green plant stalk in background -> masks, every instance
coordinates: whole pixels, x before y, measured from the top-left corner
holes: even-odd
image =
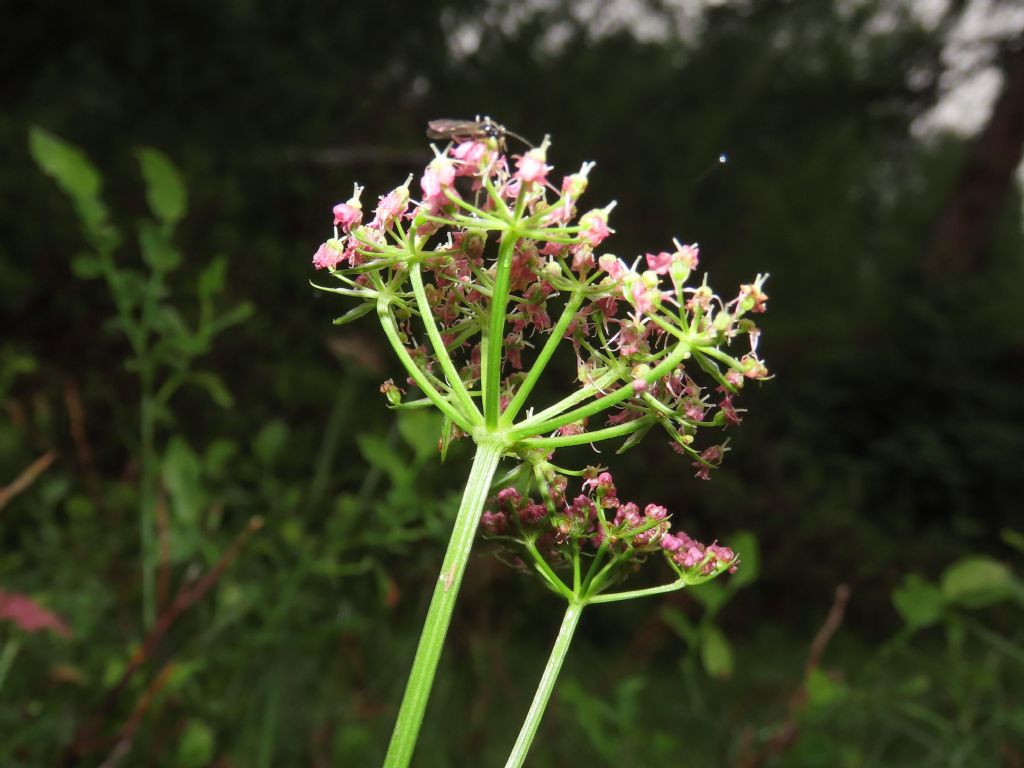
[[[186,382],[203,387],[217,404],[228,408],[233,401],[222,380],[213,372],[192,370],[193,360],[209,351],[216,334],[247,319],[253,306],[244,302],[223,313],[216,312],[212,301],[226,284],[227,264],[220,256],[201,272],[197,282],[198,318],[194,328],[189,328],[176,308],[165,300],[169,292],[168,276],[180,267],[185,259],[173,242],[174,230],[187,211],[187,191],[179,171],[165,155],[149,147],[136,152],[152,219],[140,221],[136,232],[144,272],[120,265],[114,257],[123,240],[101,196],[102,181],[99,173],[81,150],[37,127],[29,131],[29,149],[38,166],[57,183],[73,204],[90,251],[77,255],[71,262],[71,272],[84,279],[103,278],[116,310],[116,327],[126,338],[131,351],[127,368],[138,378],[140,393],[137,459],[139,466],[139,531],[143,629],[148,630],[155,626],[157,615],[156,575],[160,564],[157,542],[156,511],[161,478],[161,455],[157,438],[158,426],[171,420],[169,402]]]

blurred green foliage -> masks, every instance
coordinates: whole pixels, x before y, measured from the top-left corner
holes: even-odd
[[[124,748],[123,765],[365,765],[381,757],[468,462],[459,442],[442,466],[435,455],[439,426],[423,413],[389,413],[376,387],[394,371],[369,320],[334,330],[332,307],[309,288],[309,259],[354,180],[385,191],[430,156],[421,135],[426,119],[488,113],[525,136],[554,135],[553,161],[566,172],[594,158],[590,201],[618,199],[611,245],[622,257],[675,236],[701,243],[703,263],[720,285],[767,270],[771,298],[761,348],[778,381],[751,396],[722,471],[708,484],[694,480],[673,454],[653,444],[623,457],[619,485],[667,505],[695,536],[734,545],[747,564],[732,580],[665,601],[605,607],[585,617],[529,765],[722,763],[739,766],[988,766],[1019,763],[1023,740],[1020,498],[1024,498],[1024,355],[1022,204],[1016,191],[1005,201],[990,247],[963,273],[929,272],[928,242],[970,144],[956,137],[914,138],[909,126],[938,99],[943,33],[899,12],[888,26],[871,22],[881,3],[715,3],[693,42],[641,40],[624,31],[595,34],[567,2],[516,15],[513,2],[351,6],[189,2],[117,13],[45,0],[4,10],[0,201],[0,402],[0,485],[6,486],[51,449],[58,458],[0,510],[0,589],[27,595],[68,622],[72,639],[0,625],[0,765],[97,765]],[[482,557],[472,563],[417,756],[424,767],[503,761],[551,642],[559,608],[528,581]],[[161,613],[210,574],[254,517],[263,521],[209,590],[183,610],[120,690],[115,688],[144,638],[141,509],[152,509],[154,602]],[[846,615],[818,665],[805,671],[808,650],[840,582],[852,589]],[[156,400],[164,382],[188,383],[153,411],[152,453],[141,450],[146,365]],[[642,4],[670,29],[667,6]],[[722,150],[730,164],[705,174]]]

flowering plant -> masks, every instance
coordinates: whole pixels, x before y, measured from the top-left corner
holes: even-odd
[[[341,283],[320,288],[363,302],[335,322],[344,323],[373,312],[409,377],[402,385],[388,380],[381,388],[393,408],[436,407],[443,415],[442,456],[451,440],[469,436],[477,450],[385,761],[391,767],[407,765],[411,759],[444,638],[477,528],[516,551],[518,562],[529,562],[548,588],[568,600],[568,610],[539,689],[508,764],[522,765],[584,606],[664,592],[703,582],[737,566],[738,557],[727,547],[702,544],[671,527],[665,507],[621,502],[611,474],[601,468],[566,469],[551,462],[555,449],[621,439],[620,453],[658,426],[703,479],[721,462],[726,444],[698,445],[698,431],[741,421],[734,399],[746,380],[766,379],[769,371],[757,355],[758,328],[749,316],[765,310],[764,277],[760,275],[728,302],[713,293],[706,280],[690,285],[699,257],[698,246],[674,242],[674,248],[629,263],[598,250],[611,233],[608,217],[615,203],[578,213],[592,163],[554,183],[547,159],[550,141],[510,157],[495,123],[490,130],[436,149],[421,178],[419,200],[412,199],[412,177],[382,197],[367,223],[358,185],[349,200],[334,207],[334,236],[319,247],[312,262]],[[576,355],[576,387],[557,403],[524,410],[540,378],[563,343]],[[609,592],[642,559],[661,552],[676,578],[663,586],[630,591]],[[518,462],[491,493],[492,482],[501,457]],[[569,498],[567,478],[580,477],[583,493]],[[741,355],[728,351],[744,336],[750,346]],[[406,398],[413,386],[423,397]]]

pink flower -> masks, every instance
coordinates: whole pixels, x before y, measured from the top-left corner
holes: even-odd
[[[427,167],[421,180],[421,188],[423,192],[424,201],[434,208],[443,208],[449,203],[446,194],[446,190],[454,190],[455,167],[451,160],[445,157],[436,157]]]
[[[407,212],[410,198],[409,191],[409,185],[412,179],[411,174],[403,185],[380,197],[379,201],[371,227],[378,229],[385,230],[389,228]]]
[[[673,255],[666,252],[660,252],[656,254],[646,254],[646,259],[649,269],[659,275],[665,275],[669,270]]]
[[[516,165],[517,170],[513,177],[523,182],[530,183],[542,183],[546,181],[546,177],[552,167],[545,164],[546,156],[546,150],[544,146],[531,150],[517,160]]]
[[[652,520],[665,520],[669,515],[667,508],[663,506],[651,503],[646,506],[644,512],[645,517]]]
[[[494,152],[486,142],[478,141],[468,141],[456,145],[451,151],[451,155],[459,163],[455,175],[462,176],[476,175],[480,173],[482,168],[489,166],[493,161]]]
[[[47,630],[66,638],[71,637],[71,631],[65,622],[56,614],[41,606],[35,601],[23,594],[6,592],[0,589],[0,621],[9,621],[23,631],[29,633],[34,633]]]
[[[344,252],[339,241],[334,238],[322,244],[315,253],[312,260],[313,265],[318,269],[335,269],[340,262],[344,259]]]
[[[334,219],[335,226],[340,226],[345,232],[349,232],[362,221],[362,207],[359,199],[363,189],[360,185],[355,185],[354,192],[351,198],[346,202],[335,205],[333,209]]]
[[[588,176],[590,171],[594,166],[594,162],[588,162],[583,164],[580,171],[576,174],[564,177],[562,182],[561,189],[562,195],[567,205],[576,200],[584,193],[588,185]]]
[[[516,488],[512,487],[508,487],[499,491],[496,496],[496,500],[499,505],[508,507],[514,509],[518,506],[521,499],[521,496]]]
[[[585,276],[595,265],[595,261],[592,248],[584,245],[575,246],[571,249],[573,254],[572,269],[582,276]]]
[[[609,254],[605,254],[600,257],[598,261],[600,268],[607,272],[609,276],[613,281],[618,282],[622,280],[629,271],[629,269],[621,260],[614,256]]]
[[[593,247],[597,247],[602,242],[613,232],[608,226],[608,211],[604,209],[596,209],[588,212],[581,217],[580,222],[582,229],[579,236],[585,242],[589,244]]]
[[[481,516],[480,525],[486,532],[492,535],[499,535],[505,532],[506,526],[506,517],[504,513],[500,512],[494,513],[486,510]]]
[[[528,526],[533,526],[539,523],[545,519],[547,515],[547,508],[542,504],[536,503],[532,501],[520,509],[519,516],[522,523]]]
[[[676,552],[683,548],[684,544],[684,539],[671,533],[667,533],[663,535],[660,543],[662,548],[669,552]]]

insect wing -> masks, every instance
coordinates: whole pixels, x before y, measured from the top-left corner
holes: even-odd
[[[427,136],[433,139],[447,139],[464,140],[482,137],[485,133],[485,124],[478,121],[454,120],[448,118],[428,121]]]

